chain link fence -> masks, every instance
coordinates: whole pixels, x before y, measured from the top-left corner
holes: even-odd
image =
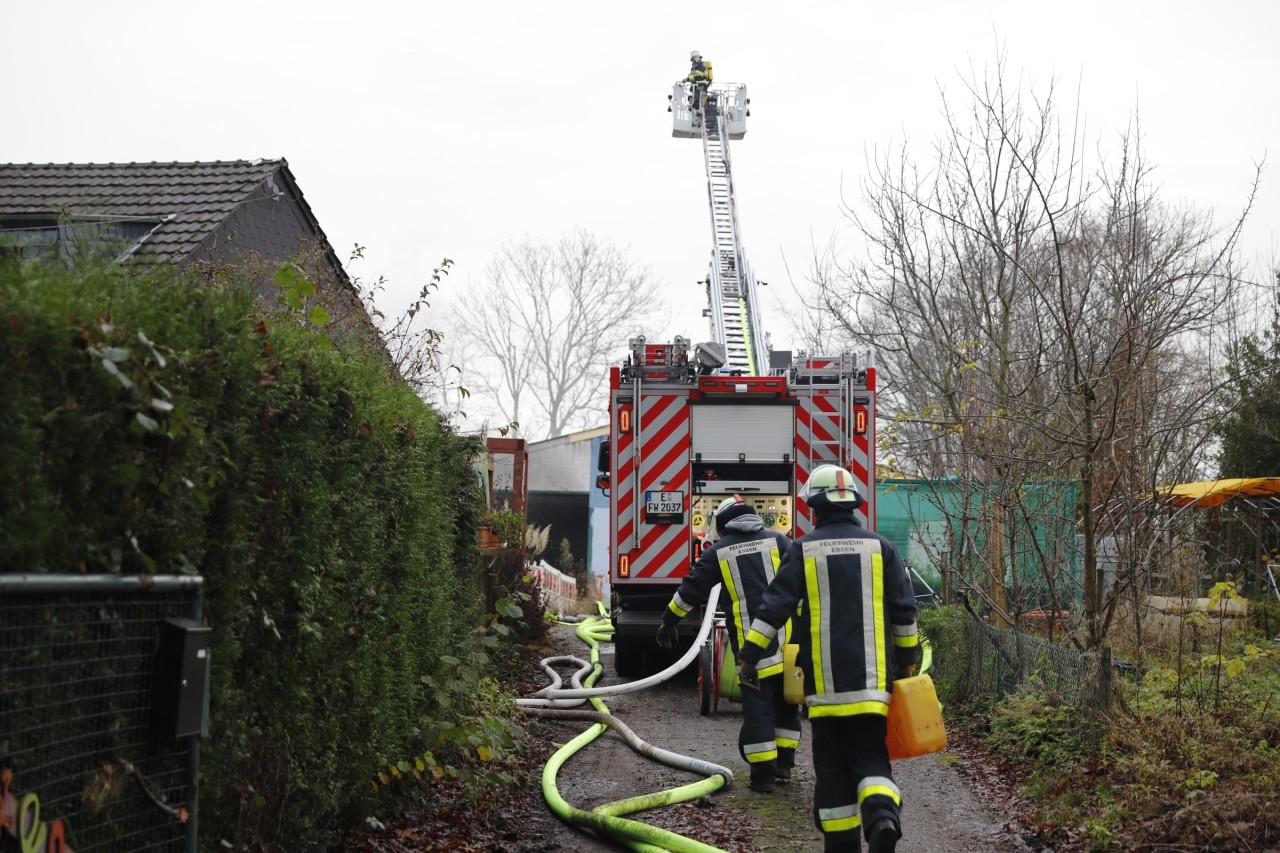
[[[1011,629],[999,629],[980,619],[965,615],[962,624],[963,639],[935,657],[935,680],[946,680],[954,690],[969,696],[1003,696],[1022,690],[1040,691],[1087,712],[1107,713],[1111,706],[1113,663],[1110,649],[1082,652],[1070,646],[1055,643],[1045,638]]]
[[[6,812],[24,817],[13,822],[47,838],[37,849],[128,853],[132,851],[195,851],[198,737],[174,738],[156,734],[152,707],[159,624],[167,618],[200,619],[202,579],[197,577],[150,577],[82,576],[0,573],[0,792]],[[65,844],[58,849],[52,841],[61,831]],[[0,850],[7,843],[0,828]]]

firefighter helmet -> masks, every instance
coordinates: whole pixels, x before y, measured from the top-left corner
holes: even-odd
[[[748,503],[739,495],[735,494],[731,497],[725,499],[718,505],[714,513],[715,525],[718,530],[723,532],[729,522],[737,518],[754,512],[754,507]]]
[[[826,464],[815,468],[797,496],[812,505],[824,502],[849,505],[851,509],[862,505],[864,500],[857,488],[856,480],[848,471],[836,465]]]
[[[701,59],[701,53],[697,50],[692,50],[690,56],[691,61],[697,61]]]

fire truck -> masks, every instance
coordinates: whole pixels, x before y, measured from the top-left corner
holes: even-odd
[[[676,83],[670,97],[674,137],[702,139],[713,242],[706,281],[711,339],[696,344],[682,336],[664,344],[633,337],[625,363],[610,369],[610,434],[600,453],[598,484],[610,494],[611,611],[616,672],[624,677],[642,674],[671,659],[653,641],[664,609],[702,549],[712,542],[711,513],[724,498],[736,494],[753,503],[767,530],[797,537],[812,529],[808,507],[795,495],[815,466],[831,463],[847,468],[857,479],[867,502],[860,511],[862,525],[875,528],[875,370],[873,353],[817,355],[773,351],[761,324],[756,281],[742,245],[728,142],[744,138],[750,102],[744,84],[713,84],[703,111],[693,109],[689,83]],[[698,626],[692,618],[681,624],[682,638],[689,639]]]

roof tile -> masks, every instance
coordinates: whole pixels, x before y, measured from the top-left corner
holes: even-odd
[[[139,254],[159,253],[183,256],[195,250],[204,236],[230,215],[269,175],[288,165],[282,159],[247,161],[80,164],[0,164],[0,217],[17,215],[58,217],[67,214],[131,217],[174,217],[161,225],[139,246]]]

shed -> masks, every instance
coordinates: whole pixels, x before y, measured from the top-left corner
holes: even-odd
[[[607,556],[602,560],[594,556],[593,546],[605,546],[608,536],[607,504],[600,511],[591,506],[591,494],[595,488],[596,460],[600,440],[608,435],[608,426],[603,426],[529,444],[529,522],[534,525],[551,527],[546,559],[557,565],[561,540],[568,539],[574,562],[596,575],[607,572]],[[573,567],[560,565],[561,571],[573,571]]]

